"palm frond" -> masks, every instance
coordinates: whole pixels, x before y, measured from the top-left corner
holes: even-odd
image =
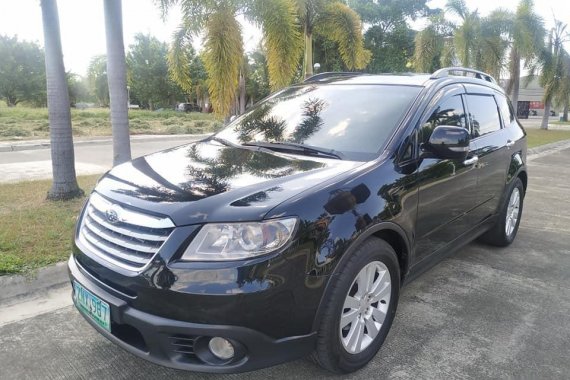
[[[176,83],[187,93],[191,93],[192,89],[192,79],[190,76],[190,62],[187,53],[189,46],[190,48],[191,41],[188,30],[183,25],[177,29],[173,35],[173,41],[169,50],[167,58],[169,74],[172,80]]]
[[[270,85],[273,90],[278,89],[290,84],[295,75],[303,47],[303,41],[299,26],[297,22],[296,5],[293,0],[274,0],[270,1],[262,0],[256,0],[252,9],[252,13],[248,16],[262,26],[264,37],[264,44],[266,49],[269,74]]]
[[[468,17],[469,13],[470,13],[465,1],[463,0],[448,0],[448,1],[445,6],[447,10],[463,19],[464,20]]]
[[[444,46],[444,39],[442,35],[437,32],[436,28],[432,24],[416,34],[414,42],[415,43],[414,56],[414,67],[417,72],[431,72],[437,68],[435,64],[437,57],[440,57]]]
[[[317,17],[315,21],[315,32],[319,33],[325,38],[335,41],[338,45],[341,58],[343,62],[349,70],[362,69],[366,67],[372,56],[370,51],[364,48],[364,43],[361,25],[361,21],[357,13],[341,2],[336,2],[328,4]]]
[[[203,54],[204,64],[208,73],[208,86],[213,107],[216,114],[221,117],[229,115],[235,99],[240,65],[243,54],[243,44],[240,24],[235,17],[236,9],[230,6],[219,6],[215,13],[210,14],[205,24],[204,50]]]
[[[532,0],[521,0],[516,10],[513,28],[513,44],[519,52],[522,58],[532,58],[538,54],[544,43],[545,32],[543,19],[539,15],[535,13],[533,7],[534,5]]]

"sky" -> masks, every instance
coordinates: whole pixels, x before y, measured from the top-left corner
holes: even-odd
[[[103,6],[103,0],[58,0],[62,45],[66,70],[85,76],[90,59],[96,55],[105,54],[105,36]],[[169,42],[173,33],[179,24],[181,16],[178,9],[174,9],[163,22],[160,12],[151,0],[123,0],[123,24],[125,48],[134,41],[134,36],[138,33],[149,33],[164,42]],[[17,35],[21,40],[35,41],[43,46],[43,33],[39,0],[0,0],[0,35]],[[552,27],[554,16],[570,25],[570,0],[535,0],[535,9],[544,19],[547,27]],[[519,0],[466,0],[469,9],[478,9],[483,16],[499,6],[514,11]],[[253,50],[260,40],[260,30],[242,20],[241,21],[246,52]],[[428,4],[432,7],[444,7],[447,0],[433,0]],[[199,40],[193,44],[199,51],[200,45]]]

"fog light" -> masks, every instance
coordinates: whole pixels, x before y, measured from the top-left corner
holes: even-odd
[[[219,337],[213,337],[209,342],[208,346],[210,350],[214,355],[220,359],[225,360],[231,359],[235,353],[233,345],[226,339]]]

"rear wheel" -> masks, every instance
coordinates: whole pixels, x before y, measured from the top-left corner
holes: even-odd
[[[334,372],[346,373],[355,371],[366,365],[378,352],[388,333],[395,315],[399,292],[400,272],[397,257],[392,247],[382,239],[370,238],[361,245],[338,274],[331,279],[332,293],[326,305],[318,335],[317,349],[314,354],[314,360],[324,368]]]
[[[491,229],[481,236],[481,240],[492,245],[504,247],[510,245],[514,240],[518,231],[522,214],[524,194],[524,187],[520,178],[516,178],[510,186],[508,194],[502,206],[497,222]]]

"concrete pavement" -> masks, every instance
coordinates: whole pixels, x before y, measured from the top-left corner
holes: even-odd
[[[16,182],[25,180],[48,179],[52,177],[51,158],[51,153],[46,140],[39,140],[33,143],[21,142],[15,145],[10,145],[10,150],[0,151],[0,182]],[[75,151],[76,171],[77,175],[101,174],[112,167],[112,142],[110,138],[96,138],[98,139],[80,140],[75,142]],[[171,147],[184,144],[204,138],[209,135],[180,135],[158,136],[132,136],[131,144],[132,156],[134,158]]]
[[[570,282],[570,168],[568,164],[570,148],[558,152],[534,156],[529,163],[529,183],[519,235],[511,247],[500,249],[472,243],[425,274],[403,289],[394,325],[382,350],[366,368],[346,378],[355,379],[442,379],[522,378],[565,379],[570,371]],[[132,356],[97,334],[70,305],[57,310],[0,326],[0,379],[158,379],[207,379],[328,378],[334,377],[306,361],[302,360],[244,375],[205,375],[171,370],[154,365]],[[70,289],[60,289],[61,294],[69,293]],[[3,307],[0,316],[7,311]]]

